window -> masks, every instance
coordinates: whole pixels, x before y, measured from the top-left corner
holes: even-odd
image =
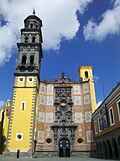
[[[23,82],[23,78],[19,78],[21,82],[22,80]]]
[[[40,104],[46,105],[45,104],[45,96],[44,95],[40,95]]]
[[[47,144],[49,144],[53,141],[52,140],[51,138],[47,138],[46,141]]]
[[[80,94],[80,86],[74,86],[74,94]]]
[[[109,110],[110,125],[111,125],[111,126],[115,124],[114,115],[112,106]]]
[[[101,124],[101,120],[102,119],[98,118],[98,124],[99,132],[101,132],[102,128]]]
[[[33,82],[34,81],[34,77],[27,77],[27,82]]]
[[[93,140],[92,131],[87,131],[87,142],[92,142]]]
[[[40,84],[40,93],[46,93],[46,86],[44,84]]]
[[[26,64],[27,57],[24,55],[23,54],[21,64],[24,65]]]
[[[32,81],[32,78],[29,78],[29,81]]]
[[[82,113],[75,113],[75,122],[78,123],[82,123]]]
[[[38,131],[38,142],[44,142],[44,131]]]
[[[89,84],[83,84],[83,93],[85,93],[89,92]]]
[[[90,112],[85,112],[85,122],[91,122],[91,117],[92,113]]]
[[[47,88],[47,94],[53,94],[53,86],[52,85],[48,85]]]
[[[84,95],[84,104],[90,104],[90,96],[91,95],[88,94]]]
[[[53,97],[51,96],[47,96],[47,105],[53,105]]]
[[[117,107],[119,120],[120,120],[120,100],[118,100],[117,103]]]
[[[85,71],[85,78],[88,78],[88,73],[89,72]]]
[[[103,117],[103,127],[104,129],[108,127],[108,123],[106,113]]]
[[[98,132],[97,123],[98,122],[94,121],[94,129],[96,135]]]
[[[53,113],[46,113],[46,122],[49,123],[53,123]]]
[[[45,114],[44,112],[39,112],[38,115],[38,121],[40,122],[44,122]]]
[[[82,138],[78,138],[77,141],[80,145],[83,141],[83,139]]]
[[[23,140],[23,133],[16,133],[16,140],[18,141]]]
[[[25,81],[25,77],[18,77],[18,82],[24,82]]]
[[[23,110],[25,110],[26,106],[26,101],[21,101],[21,105],[20,109]]]
[[[74,105],[82,105],[81,100],[81,96],[74,96]]]
[[[24,82],[25,81],[25,77],[18,77],[18,82]]]

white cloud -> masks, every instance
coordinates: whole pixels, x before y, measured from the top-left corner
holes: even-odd
[[[102,101],[100,101],[96,104],[96,108],[97,108],[101,105]]]
[[[18,36],[20,36],[20,32],[19,31],[23,26],[23,21],[31,12],[33,8],[34,7],[35,7],[37,15],[38,16],[43,20],[43,23],[44,27],[42,28],[43,34],[44,43],[43,46],[45,50],[47,50],[51,49],[55,50],[60,48],[60,44],[63,39],[70,40],[74,38],[80,26],[80,22],[77,19],[77,17],[76,12],[79,11],[82,15],[89,5],[93,0],[23,0],[19,1],[15,0],[1,0],[0,3],[0,14],[1,18],[4,17],[4,19],[7,23],[3,27],[0,23],[0,64],[3,64],[9,60],[12,54],[12,50],[15,46],[16,48],[16,43],[18,40]]]
[[[115,0],[113,4],[113,8],[112,9],[108,9],[101,17],[102,19],[100,23],[97,23],[92,19],[89,20],[87,25],[85,26],[84,27],[84,33],[83,31],[85,39],[86,40],[90,40],[94,39],[95,40],[100,41],[104,40],[107,36],[107,35],[114,34],[120,34],[120,0]]]
[[[1,100],[0,101],[0,108],[1,108],[5,105],[5,101]]]

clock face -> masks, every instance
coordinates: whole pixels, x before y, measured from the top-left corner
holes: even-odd
[[[67,102],[64,98],[63,100],[60,101],[60,105],[63,107],[65,107]]]

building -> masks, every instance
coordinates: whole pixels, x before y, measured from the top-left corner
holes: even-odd
[[[93,114],[94,132],[94,137],[96,145],[96,157],[102,158],[113,159],[120,159],[120,84],[119,82],[116,86],[103,102]]]
[[[5,144],[4,141],[6,140],[8,131],[8,125],[10,114],[10,100],[7,100],[6,102],[6,106],[1,108],[0,111],[0,154],[3,154],[5,148]]]
[[[94,112],[96,107],[96,100],[95,96],[93,75],[91,66],[83,66],[79,67],[78,74],[80,78],[80,82],[76,82],[66,77],[64,73],[58,78],[49,82],[43,81],[45,82],[40,81],[40,64],[43,57],[42,50],[42,31],[41,33],[42,21],[35,15],[34,11],[33,14],[27,17],[24,21],[24,27],[21,31],[21,42],[17,43],[18,47],[18,61],[14,75],[15,77],[15,81],[13,89],[13,98],[11,111],[8,132],[7,143],[7,147],[5,152],[5,156],[20,157],[50,157],[55,156],[62,157],[79,156],[90,155],[91,151],[94,150],[94,144],[93,140],[91,120],[92,112]]]
[[[92,102],[95,106],[95,97],[92,97],[91,90],[91,84],[93,84],[92,74],[92,70],[91,66],[83,66],[79,68],[79,75],[83,77],[81,82],[76,82],[66,77],[63,72],[60,77],[48,83],[44,82],[40,82],[40,89],[38,99],[37,122],[36,135],[37,141],[36,146],[36,150],[35,154],[39,157],[46,156],[57,156],[62,157],[77,156],[90,155],[91,150],[94,149],[93,137],[92,136],[91,121],[92,109],[94,112],[94,106],[92,106]],[[85,72],[89,73],[85,79]]]

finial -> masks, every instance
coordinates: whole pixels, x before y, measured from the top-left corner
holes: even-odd
[[[62,77],[64,77],[64,72],[62,72]]]
[[[35,8],[33,8],[33,14],[35,14]]]

